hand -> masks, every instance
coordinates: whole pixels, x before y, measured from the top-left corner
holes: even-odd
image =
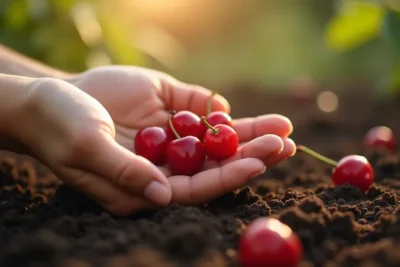
[[[119,215],[123,215],[132,210],[131,205],[140,208],[139,203],[158,206],[167,205],[171,198],[171,188],[164,174],[155,166],[145,159],[136,155],[116,142],[114,123],[105,108],[96,100],[69,83],[59,80],[47,78],[34,80],[27,85],[27,89],[21,91],[26,92],[24,98],[26,103],[18,111],[20,124],[19,129],[14,131],[13,138],[26,147],[31,154],[45,164],[65,183],[81,191],[97,202],[110,212]]]
[[[114,122],[116,131],[115,139],[121,145],[127,149],[134,151],[133,143],[136,132],[142,128],[155,125],[166,126],[170,115],[167,110],[189,110],[199,115],[204,115],[206,111],[206,104],[211,92],[199,86],[192,85],[181,82],[163,73],[138,67],[113,66],[93,69],[73,78],[70,82],[99,101],[109,112]],[[251,118],[246,118],[234,120],[233,125],[241,141],[241,145],[236,154],[223,162],[206,162],[204,170],[192,177],[184,176],[173,176],[168,169],[159,167],[167,178],[172,190],[172,202],[188,205],[204,203],[241,186],[251,178],[265,171],[265,167],[273,166],[295,153],[295,143],[287,137],[292,133],[292,124],[287,118],[274,114]],[[154,208],[154,204],[146,200],[137,198],[126,201],[112,194],[108,194],[103,201],[114,205],[120,213],[128,213],[141,209]],[[124,176],[112,178],[116,181],[123,181],[124,186],[129,186],[138,192],[143,189],[148,180],[146,176],[134,173],[138,170],[144,170],[150,166],[142,159],[135,168],[125,169]],[[212,109],[230,112],[229,103],[220,95],[213,97]],[[93,165],[104,165],[105,157],[109,158],[110,162],[116,162],[111,159],[112,154],[108,152],[108,147],[102,146],[105,150],[101,153],[104,157],[91,156]],[[119,167],[110,165],[99,167],[104,173],[108,173],[110,169],[115,169]],[[80,181],[88,186],[92,181]],[[123,157],[117,161],[126,161]],[[131,154],[129,158],[137,158]]]

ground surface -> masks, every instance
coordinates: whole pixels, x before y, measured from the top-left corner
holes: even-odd
[[[398,208],[400,187],[400,155],[379,151],[367,151],[363,149],[361,139],[366,130],[373,126],[382,124],[392,127],[400,138],[400,124],[398,120],[399,103],[372,104],[365,93],[345,89],[347,95],[340,98],[338,111],[330,114],[319,112],[314,100],[308,102],[294,101],[283,96],[275,97],[245,91],[234,94],[225,94],[233,106],[233,116],[250,116],[272,112],[281,113],[291,118],[295,126],[293,139],[336,159],[351,153],[362,153],[370,159],[376,173],[376,182],[366,195],[348,185],[332,189],[329,178],[330,167],[300,153],[294,157],[270,170],[243,189],[225,195],[203,207],[183,207],[174,205],[159,211],[121,219],[113,218],[87,199],[62,185],[41,166],[24,158],[15,158],[5,154],[1,159],[0,178],[0,266],[47,266],[70,267],[105,266],[110,267],[141,266],[240,266],[235,248],[245,225],[259,216],[274,216],[291,226],[301,237],[305,250],[305,258],[301,266],[357,267],[400,266],[400,208]]]

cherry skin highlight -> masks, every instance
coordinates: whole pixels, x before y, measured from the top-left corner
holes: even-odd
[[[236,132],[230,126],[222,124],[218,124],[212,127],[203,116],[201,119],[204,124],[209,128],[206,132],[204,136],[203,142],[206,155],[211,159],[216,160],[222,160],[234,155],[237,150],[239,143],[239,139]]]
[[[204,164],[205,158],[205,153],[203,145],[201,141],[197,137],[191,136],[187,136],[173,140],[169,143],[166,150],[166,156],[168,165],[170,169],[174,175],[186,175],[191,176],[199,172],[202,168]]]
[[[195,114],[189,111],[179,111],[172,116],[172,124],[176,131],[181,137],[190,136],[194,136],[201,140],[202,140],[206,129],[205,125],[201,122],[200,118]],[[170,126],[169,125],[169,130],[171,130]]]
[[[359,188],[363,192],[367,191],[373,182],[374,180],[374,173],[372,168],[370,164],[366,158],[362,156],[358,155],[350,155],[341,159],[337,164],[331,176],[335,186],[341,185],[346,183]]]
[[[151,162],[156,165],[162,165],[165,161],[165,152],[168,142],[169,144],[170,139],[167,135],[166,131],[162,128],[157,126],[152,126],[154,127],[149,127],[142,129],[138,131],[135,137],[134,143],[135,153],[147,159]]]
[[[293,267],[297,267],[302,258],[303,251],[302,244],[296,233],[293,232],[289,227],[278,220],[273,218],[262,217],[253,221],[246,229],[242,235],[239,244],[239,255],[243,267],[266,266]]]
[[[371,148],[385,148],[390,151],[392,151],[396,150],[397,146],[395,138],[393,132],[390,128],[383,126],[378,126],[371,128],[366,134],[364,140],[365,146]]]
[[[227,113],[220,111],[214,111],[207,115],[206,119],[210,125],[214,126],[218,124],[224,124],[229,126],[232,127],[232,119]]]

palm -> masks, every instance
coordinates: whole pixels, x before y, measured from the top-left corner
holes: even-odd
[[[122,66],[124,67],[108,67],[96,69],[82,75],[74,84],[95,98],[108,110],[115,124],[116,134],[115,138],[118,143],[128,149],[134,151],[133,142],[136,132],[142,128],[155,125],[164,126],[168,123],[169,109],[180,110],[186,109],[202,116],[206,111],[206,102],[211,92],[201,87],[181,83],[162,73],[146,69]],[[276,115],[269,115],[256,118],[249,118],[234,120],[233,124],[241,142],[241,147],[235,155],[223,162],[206,162],[204,170],[192,177],[182,176],[172,176],[168,169],[161,168],[170,181],[173,192],[173,201],[185,204],[192,204],[206,201],[211,198],[234,189],[246,182],[254,173],[254,169],[260,170],[260,162],[268,166],[275,164],[294,153],[294,145],[292,141],[286,138],[291,132],[291,124],[286,118]],[[214,110],[221,110],[229,112],[229,105],[220,99],[214,99],[212,105]]]
[[[129,72],[121,71],[121,67],[114,67],[110,69],[98,69],[89,73],[86,77],[84,76],[77,82],[77,86],[98,100],[108,111],[112,117],[116,128],[116,141],[128,149],[133,149],[133,139],[137,131],[141,128],[153,125],[161,125],[165,123],[165,119],[167,114],[165,105],[158,95],[158,83],[156,75],[148,75],[152,72],[146,70],[146,76],[137,68],[131,67]],[[128,67],[123,67],[124,70]]]

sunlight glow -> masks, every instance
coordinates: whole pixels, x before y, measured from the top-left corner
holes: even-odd
[[[78,31],[82,39],[87,46],[92,46],[100,42],[102,38],[102,30],[100,24],[97,19],[96,15],[91,5],[87,3],[82,2],[74,7],[71,12],[71,16]]]
[[[160,27],[154,26],[145,26],[136,32],[136,47],[141,50],[153,57],[165,66],[169,68],[172,68],[179,64],[181,61],[185,59],[185,49],[176,38]]]

